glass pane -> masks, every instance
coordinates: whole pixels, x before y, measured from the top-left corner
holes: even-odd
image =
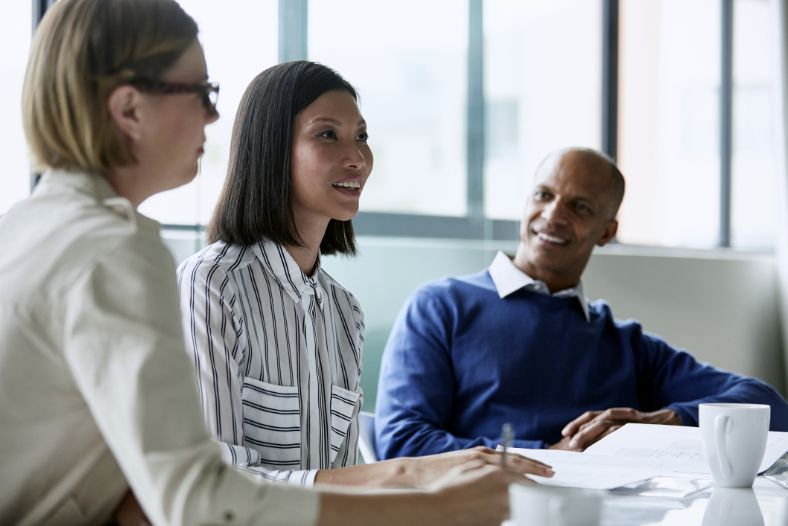
[[[30,184],[30,169],[27,154],[27,148],[22,125],[21,108],[22,86],[32,31],[32,8],[30,2],[6,2],[3,7],[3,17],[5,21],[0,32],[0,48],[7,50],[0,55],[0,77],[3,81],[0,85],[0,113],[3,117],[0,121],[0,142],[3,146],[3,176],[0,180],[0,214],[5,213],[13,203],[24,198],[29,194]]]
[[[361,201],[362,210],[389,211],[443,215],[463,215],[466,210],[466,138],[467,3],[454,0],[399,0],[393,3],[364,0],[311,0],[309,10],[309,58],[333,67],[359,90],[362,111],[369,125],[370,143],[375,159],[372,177]]]
[[[620,56],[618,148],[619,164],[627,180],[627,188],[620,216],[619,240],[626,243],[705,247],[717,244],[719,229],[719,140],[720,0],[621,0],[620,5]]]
[[[495,218],[520,219],[535,167],[551,150],[574,145],[601,148],[601,90],[602,68],[601,32],[602,20],[600,0],[553,0],[549,2],[502,0],[484,1],[485,88],[486,112],[485,210],[488,216]]]
[[[771,59],[774,53],[772,35],[767,29],[771,29],[770,9],[768,0],[737,0],[734,4],[734,88],[732,183],[732,244],[738,247],[761,248],[773,246],[776,237],[777,213],[777,182],[776,155],[774,143],[777,109],[773,106],[772,91],[777,83],[776,72],[771,66]]]
[[[161,222],[181,224],[205,224],[210,217],[226,174],[232,126],[239,101],[244,90],[254,76],[277,62],[278,22],[278,0],[236,0],[222,4],[208,0],[179,0],[180,4],[197,22],[200,28],[200,39],[205,49],[209,77],[221,85],[218,107],[221,116],[219,120],[206,128],[205,153],[201,162],[200,174],[193,182],[183,187],[156,195],[144,203],[139,210]]]

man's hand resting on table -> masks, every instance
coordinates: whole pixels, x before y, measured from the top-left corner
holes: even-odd
[[[663,409],[651,412],[642,412],[632,408],[612,408],[602,411],[590,411],[586,412],[565,426],[562,431],[562,440],[550,446],[550,449],[559,449],[571,451],[582,451],[591,445],[619,428],[626,423],[639,423],[677,425],[682,425],[678,415],[670,409]]]

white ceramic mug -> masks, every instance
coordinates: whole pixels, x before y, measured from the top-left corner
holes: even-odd
[[[764,455],[770,422],[770,406],[760,404],[713,403],[699,405],[701,441],[703,452],[707,460],[715,486],[726,488],[747,488],[752,486]]]
[[[511,519],[512,526],[599,526],[601,514],[602,500],[600,493],[580,489],[538,485],[511,484],[509,488]]]

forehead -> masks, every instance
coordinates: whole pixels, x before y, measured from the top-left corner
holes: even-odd
[[[534,188],[547,188],[559,194],[596,200],[606,200],[611,198],[614,190],[614,182],[610,167],[606,161],[589,155],[569,154],[546,161],[540,168],[535,177]]]
[[[308,124],[313,121],[319,119],[332,119],[337,120],[348,119],[352,119],[354,124],[362,119],[359,107],[356,101],[348,91],[341,89],[328,91],[323,93],[296,115],[296,121],[302,124]]]

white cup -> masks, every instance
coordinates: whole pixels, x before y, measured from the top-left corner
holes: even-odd
[[[714,403],[704,403],[699,405],[701,441],[703,451],[710,469],[715,486],[725,488],[747,488],[752,486],[764,455],[770,422],[770,406],[760,404]]]
[[[509,488],[511,522],[512,526],[598,526],[600,521],[602,502],[600,494],[582,489],[537,485],[511,484]]]

